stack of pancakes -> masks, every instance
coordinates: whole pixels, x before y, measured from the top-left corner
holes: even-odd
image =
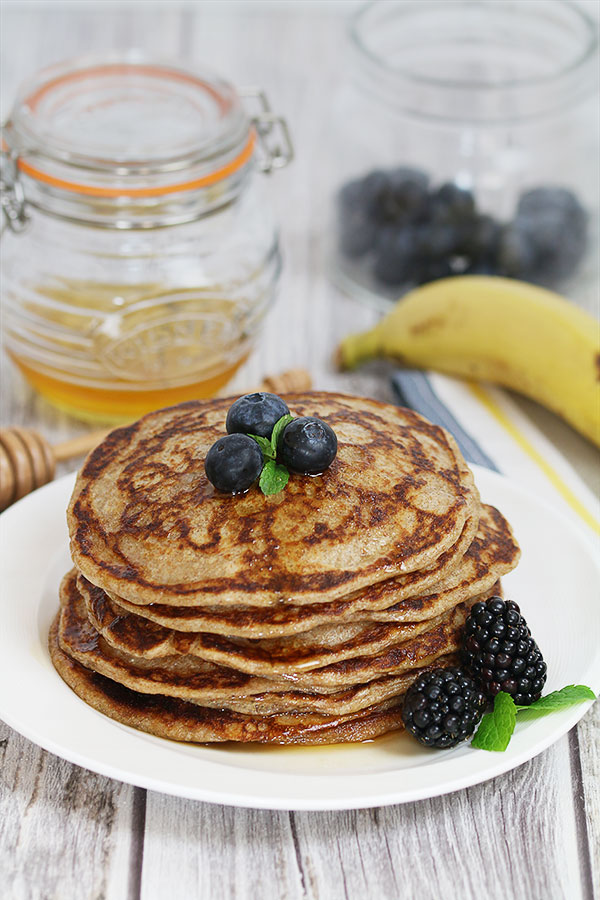
[[[265,497],[256,486],[240,496],[220,495],[205,478],[204,462],[208,449],[223,433],[229,401],[192,402],[148,415],[135,424],[112,432],[87,460],[78,478],[68,512],[73,568],[61,585],[61,607],[50,633],[50,649],[55,667],[70,687],[89,704],[114,719],[152,734],[183,741],[252,741],[309,744],[364,740],[401,726],[402,697],[413,680],[425,669],[455,664],[463,624],[473,602],[500,592],[499,577],[515,567],[520,553],[507,522],[495,508],[481,504],[472,476],[451,435],[408,409],[330,393],[313,393],[286,397],[293,415],[316,415],[330,423],[338,437],[338,455],[327,472],[315,477],[293,474],[284,492]]]

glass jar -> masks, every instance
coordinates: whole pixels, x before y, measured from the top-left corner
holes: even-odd
[[[595,296],[597,263],[592,252],[598,217],[597,27],[579,8],[562,0],[538,0],[534,3],[506,0],[387,0],[369,4],[356,14],[349,27],[349,68],[337,101],[333,147],[336,190],[331,224],[333,273],[343,289],[384,306],[413,286],[441,277],[473,272],[505,275]]]
[[[84,59],[45,70],[21,89],[3,133],[3,205],[6,221],[2,236],[3,316],[5,349],[29,382],[55,404],[78,417],[110,421],[129,420],[153,408],[217,393],[246,358],[275,290],[281,264],[277,233],[259,175],[285,165],[293,155],[285,122],[272,113],[262,91],[239,91],[211,73],[186,71],[174,64],[149,62],[130,54],[124,58]],[[256,108],[247,111],[242,99]]]

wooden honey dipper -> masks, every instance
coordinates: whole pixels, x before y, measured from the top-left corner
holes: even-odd
[[[39,433],[33,430],[15,426],[0,429],[0,510],[4,510],[14,502],[53,479],[57,463],[85,454],[95,447],[113,429],[109,427],[92,431],[53,446]],[[275,393],[290,393],[308,390],[311,386],[311,377],[305,369],[292,369],[277,375],[266,377],[255,390],[263,390]]]

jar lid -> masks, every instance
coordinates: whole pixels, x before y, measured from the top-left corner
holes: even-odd
[[[376,0],[361,7],[351,21],[349,31],[355,78],[368,95],[401,114],[447,122],[452,125],[527,122],[569,109],[598,88],[598,28],[586,11],[568,0],[540,0],[530,3],[505,0],[431,0],[416,3],[405,0]]]
[[[24,181],[26,199],[47,209],[47,204],[41,197],[70,195],[70,205],[80,198],[96,198],[109,204],[129,199],[147,205],[194,191],[222,183],[221,199],[230,197],[260,143],[259,166],[265,171],[285,165],[293,155],[284,121],[272,114],[262,91],[245,92],[260,102],[255,116],[246,111],[240,94],[229,83],[209,72],[189,71],[173,63],[149,61],[135,53],[117,57],[88,57],[45,69],[22,86],[3,132],[3,150],[9,153]],[[283,150],[270,150],[265,137],[278,124],[284,128]]]

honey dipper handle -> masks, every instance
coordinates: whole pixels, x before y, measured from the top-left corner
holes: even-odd
[[[112,429],[110,428],[104,428],[83,434],[74,438],[53,446],[52,450],[56,461],[59,462],[86,453],[98,445],[101,441]]]

